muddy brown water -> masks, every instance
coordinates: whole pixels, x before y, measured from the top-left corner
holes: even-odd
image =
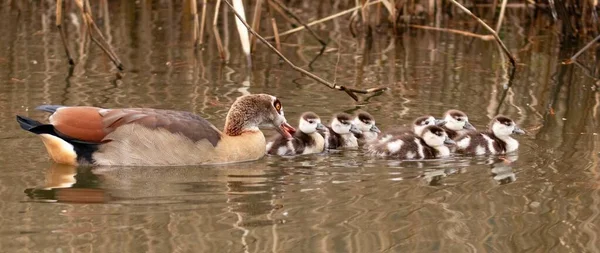
[[[413,30],[395,37],[379,33],[365,51],[363,40],[350,37],[345,18],[315,27],[321,36],[330,39],[328,50],[310,65],[316,74],[339,83],[362,88],[389,86],[389,91],[357,104],[342,92],[330,90],[283,65],[263,46],[257,47],[252,69],[247,68],[234,28],[223,36],[230,53],[228,65],[221,65],[214,41],[209,36],[205,50],[195,52],[189,41],[189,23],[179,4],[124,1],[111,3],[104,12],[96,8],[97,21],[127,68],[122,78],[115,75],[115,68],[99,49],[82,36],[81,21],[68,15],[68,36],[77,64],[70,77],[60,38],[53,25],[54,9],[46,3],[2,3],[0,25],[0,246],[3,252],[439,252],[600,252],[600,181],[598,132],[600,96],[595,90],[594,48],[580,58],[588,69],[559,63],[577,51],[584,43],[563,41],[550,29],[537,29],[512,9],[501,35],[515,55],[520,63],[510,89],[500,54],[493,42],[450,34]],[[416,117],[428,113],[439,117],[450,107],[466,111],[474,125],[482,130],[497,111],[511,117],[529,133],[518,138],[522,146],[516,154],[499,157],[477,157],[455,156],[447,159],[408,162],[368,157],[356,150],[289,158],[266,157],[258,161],[232,165],[152,168],[77,168],[52,164],[37,136],[21,130],[14,120],[16,113],[43,120],[47,115],[32,109],[41,104],[88,105],[107,107],[150,107],[194,111],[221,128],[230,103],[238,96],[248,93],[269,93],[281,98],[288,120],[295,125],[301,112],[312,110],[328,120],[334,112],[364,110],[374,115],[381,130],[408,124]],[[283,52],[305,69],[319,51],[318,44],[307,32],[284,39]],[[264,130],[267,137],[276,134],[272,130]]]

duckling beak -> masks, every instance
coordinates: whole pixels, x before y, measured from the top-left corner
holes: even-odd
[[[320,131],[324,131],[326,128],[326,126],[321,123],[318,123],[316,129],[316,130]]]
[[[513,134],[518,134],[522,135],[525,134],[525,131],[516,126],[515,127],[513,131]]]
[[[465,121],[465,124],[463,128],[469,130],[476,130],[476,129],[471,123],[467,121],[466,123]]]
[[[456,142],[449,138],[446,138],[444,142],[444,144],[451,145],[455,145],[456,143]]]
[[[286,122],[285,122],[280,125],[280,126],[276,128],[279,133],[284,137],[287,139],[293,139],[293,136],[292,136],[296,131],[297,130]]]
[[[362,131],[358,129],[355,125],[352,124],[350,130],[351,133],[356,134],[362,134]]]
[[[380,133],[381,133],[381,132],[377,126],[375,125],[373,125],[370,129],[371,132]]]
[[[440,119],[435,119],[435,123],[433,123],[437,126],[442,126],[446,124],[447,122],[446,120]]]

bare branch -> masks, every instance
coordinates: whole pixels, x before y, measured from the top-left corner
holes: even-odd
[[[501,47],[504,52],[509,58],[509,60],[514,69],[515,67],[516,69],[516,62],[514,57],[513,56],[499,37],[495,31],[482,20],[475,15],[462,5],[455,0],[449,0],[458,7],[477,21],[493,35],[496,41]]]
[[[223,0],[233,11],[235,15],[248,30],[252,34],[255,36],[276,54],[285,62],[291,67],[295,70],[311,78],[316,81],[329,87],[329,88],[344,91],[356,101],[358,101],[358,98],[355,93],[365,94],[379,92],[387,90],[387,87],[373,88],[363,90],[347,87],[340,85],[333,84],[312,73],[305,70],[297,66],[288,59],[279,51],[264,38],[252,29],[249,24],[244,21],[241,17],[235,10],[229,0]]]

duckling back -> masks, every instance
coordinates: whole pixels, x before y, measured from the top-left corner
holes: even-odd
[[[392,137],[384,141],[369,146],[367,150],[368,154],[376,156],[397,158],[402,160],[419,159],[431,159],[437,157],[437,151],[433,148],[425,144],[421,138],[413,134],[400,133],[400,134]]]

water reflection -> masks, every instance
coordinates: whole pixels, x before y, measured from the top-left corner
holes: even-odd
[[[592,50],[578,58],[583,67],[559,64],[580,48],[579,42],[564,41],[545,24],[552,24],[543,15],[534,17],[518,7],[505,12],[511,24],[505,23],[500,35],[520,63],[511,79],[493,42],[437,32],[407,29],[397,35],[375,32],[372,41],[350,37],[344,17],[314,27],[318,34],[331,42],[320,56],[321,44],[303,32],[284,38],[283,51],[292,61],[335,83],[363,88],[387,85],[390,90],[356,104],[343,93],[330,90],[291,70],[259,44],[255,47],[253,69],[247,69],[229,12],[223,9],[218,28],[227,47],[227,64],[223,64],[210,33],[203,51],[194,50],[189,38],[190,20],[186,1],[104,1],[91,3],[96,20],[128,70],[121,76],[114,75],[114,66],[88,39],[72,1],[65,1],[67,34],[77,64],[71,71],[65,63],[61,40],[52,24],[54,6],[46,2],[9,1],[0,8],[4,19],[0,19],[0,117],[0,194],[1,244],[3,250],[139,252],[219,252],[223,251],[276,252],[480,251],[517,252],[524,251],[597,252],[600,195],[598,134],[600,99],[596,86],[597,58]],[[425,114],[440,115],[450,107],[466,111],[474,125],[482,130],[496,112],[511,116],[531,134],[517,138],[522,143],[518,156],[482,157],[455,156],[445,160],[403,162],[365,157],[358,151],[334,152],[324,155],[289,158],[268,157],[253,163],[213,167],[145,168],[75,168],[50,165],[39,139],[20,130],[13,120],[16,113],[38,118],[48,116],[30,109],[40,104],[90,105],[108,107],[152,107],[185,110],[200,114],[220,128],[230,104],[241,94],[266,92],[280,97],[293,124],[303,111],[313,111],[322,116],[359,109],[371,112],[383,129],[409,124],[415,117]],[[325,8],[314,8],[309,1],[293,1],[288,3],[307,20],[355,5],[353,1],[320,2]],[[440,24],[449,27],[476,27],[468,22]]]

